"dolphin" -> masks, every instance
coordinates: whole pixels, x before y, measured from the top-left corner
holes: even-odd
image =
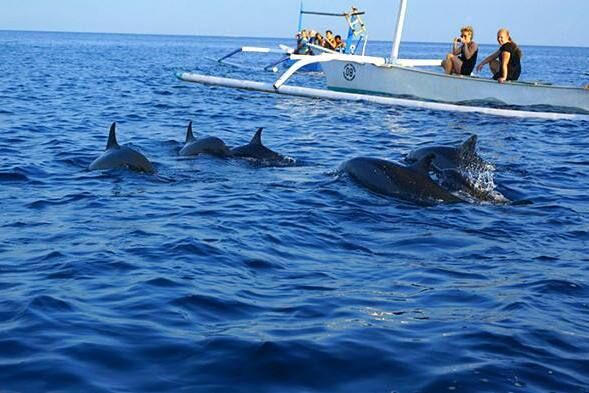
[[[155,170],[152,164],[144,155],[129,147],[125,146],[121,146],[117,143],[116,136],[116,122],[113,122],[110,129],[106,150],[103,154],[90,164],[89,169],[92,170],[105,170],[125,168],[148,173],[154,173]]]
[[[190,121],[187,130],[185,144],[178,154],[181,156],[193,156],[201,154],[207,154],[224,157],[231,155],[230,151],[222,140],[216,137],[211,137],[195,138],[192,129],[192,121]]]
[[[414,163],[431,154],[435,155],[432,165],[436,171],[443,171],[447,169],[454,169],[481,168],[485,166],[485,161],[476,154],[477,135],[474,135],[469,138],[461,145],[457,147],[443,146],[432,146],[419,149],[410,152],[406,158],[407,162]]]
[[[465,193],[479,201],[498,203],[507,203],[511,202],[509,198],[505,197],[502,193],[495,190],[495,185],[491,188],[483,180],[482,182],[472,179],[468,176],[458,169],[447,169],[439,172],[438,176],[440,185],[450,192],[454,192]]]
[[[432,168],[436,174],[440,185],[451,192],[463,192],[479,200],[495,202],[499,201],[503,202],[505,198],[492,190],[486,189],[484,183],[482,185],[475,179],[486,172],[491,168],[476,152],[477,136],[473,135],[458,147],[442,146],[432,146],[423,148],[410,152],[406,158],[409,163],[415,162],[430,154],[435,156],[432,164]]]
[[[253,159],[267,161],[282,161],[286,159],[283,156],[265,147],[262,143],[261,136],[263,128],[258,128],[255,134],[249,143],[249,144],[232,149],[231,152],[234,157],[248,158]]]
[[[435,155],[430,154],[411,166],[405,166],[392,162],[380,159],[361,157],[355,158],[344,163],[340,169],[351,176],[358,183],[376,193],[408,200],[430,203],[435,202],[457,203],[463,201],[440,186],[429,177],[430,168]]]

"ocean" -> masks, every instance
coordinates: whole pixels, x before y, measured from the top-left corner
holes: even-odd
[[[178,82],[174,73],[179,70],[272,82],[278,76],[259,69],[276,58],[267,55],[239,56],[240,69],[210,61],[242,45],[275,45],[289,41],[265,39],[15,32],[0,31],[0,360],[0,392],[560,392],[589,392],[589,123],[517,119],[268,95]],[[371,193],[337,171],[342,162],[361,155],[401,162],[410,150],[432,144],[457,145],[475,133],[480,156],[493,165],[492,184],[512,199],[529,201],[525,204],[476,202],[427,206]],[[247,143],[258,127],[264,127],[264,145],[293,159],[294,166],[260,166],[248,161],[201,156],[191,160],[177,157],[190,119],[197,135],[215,135],[232,147]],[[581,86],[588,83],[589,48],[525,47],[523,79]],[[91,172],[87,168],[105,149],[109,124],[118,123],[118,140],[143,152],[157,166],[155,176],[122,170]],[[405,57],[440,57],[450,45],[406,43],[400,54]],[[322,87],[322,75],[301,73],[292,83]],[[369,43],[370,53],[388,54],[387,43]],[[482,52],[490,54],[494,46],[482,46]]]

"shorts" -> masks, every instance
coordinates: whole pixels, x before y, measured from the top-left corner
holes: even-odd
[[[521,72],[522,71],[516,70],[511,69],[509,70],[508,71],[508,75],[506,80],[509,81],[516,81],[519,79]],[[499,71],[493,77],[494,80],[498,80],[503,72]]]

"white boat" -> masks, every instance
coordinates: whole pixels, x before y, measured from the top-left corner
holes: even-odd
[[[410,96],[435,101],[455,103],[482,102],[497,103],[524,107],[541,105],[561,108],[578,109],[589,112],[589,90],[583,88],[547,85],[535,83],[511,82],[500,84],[493,80],[481,78],[441,74],[393,64],[383,64],[379,65],[356,62],[344,59],[336,59],[321,64],[327,79],[327,85],[330,90],[355,93],[400,96]]]
[[[441,60],[421,61],[403,60],[398,57],[408,0],[401,0],[396,33],[390,60],[381,62],[367,61],[360,59],[334,57],[331,61],[321,63],[327,79],[326,83],[330,90],[355,93],[400,96],[410,96],[428,100],[455,103],[491,101],[514,106],[548,106],[573,109],[589,112],[589,90],[585,88],[549,85],[540,83],[510,82],[500,84],[493,80],[469,76],[447,75],[440,72],[433,72],[414,68],[423,65],[441,65]]]
[[[558,86],[538,83],[510,82],[500,84],[493,80],[475,77],[450,75],[429,71],[418,68],[424,66],[440,66],[442,60],[399,59],[399,51],[406,13],[408,0],[401,0],[391,58],[335,53],[324,53],[314,56],[290,54],[290,59],[297,61],[273,84],[271,92],[265,84],[257,84],[251,81],[232,80],[187,73],[177,73],[178,78],[185,81],[282,94],[357,101],[363,96],[365,101],[440,110],[463,112],[478,112],[502,116],[531,117],[547,119],[564,119],[589,120],[589,89],[577,87]],[[296,72],[312,64],[320,64],[326,76],[327,91],[315,89],[294,89],[284,85]],[[497,103],[522,108],[496,108]],[[408,95],[415,100],[405,100]],[[538,110],[535,106],[542,106],[542,111]],[[572,113],[563,113],[563,108]]]

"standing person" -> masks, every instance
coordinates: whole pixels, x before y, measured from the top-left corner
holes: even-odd
[[[473,41],[474,31],[471,26],[466,26],[461,29],[461,36],[458,38],[454,38],[453,43],[452,52],[447,55],[445,60],[442,61],[442,66],[446,74],[456,74],[468,76],[473,72],[477,61],[478,53],[478,44]]]
[[[477,71],[480,72],[483,68],[485,64],[489,64],[490,69],[494,79],[501,83],[508,81],[517,81],[521,74],[521,65],[522,51],[515,42],[511,38],[509,30],[502,28],[497,32],[497,40],[500,46],[498,50],[483,60],[477,67]]]

